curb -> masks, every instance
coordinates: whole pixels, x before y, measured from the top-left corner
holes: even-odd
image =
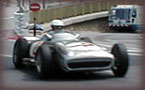
[[[95,19],[101,18],[108,17],[108,15],[109,11],[102,11],[104,12],[99,12],[95,13],[87,14],[74,17],[67,18],[62,20],[64,22],[64,26],[66,26],[74,24],[83,22]],[[51,30],[51,23],[50,22],[48,23],[41,24],[42,28],[43,26],[43,31],[40,33],[46,32],[50,30]],[[28,29],[32,28],[32,27],[35,25],[31,23],[31,25],[30,23]],[[28,33],[32,34],[32,32],[30,32]],[[16,31],[17,35],[18,35],[18,34]]]
[[[89,14],[79,16],[67,18],[65,19],[63,19],[64,25],[66,26],[74,24],[83,22],[95,19],[106,17],[108,17],[108,13],[110,12],[106,11],[102,11],[104,12],[100,12]],[[45,24],[41,24],[44,30],[43,31],[45,32],[49,30],[51,30],[51,23],[43,23]]]

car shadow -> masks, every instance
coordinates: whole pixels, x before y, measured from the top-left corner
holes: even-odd
[[[40,77],[38,77],[36,69],[33,67],[34,68],[30,67],[32,68],[28,67],[30,68],[22,69],[21,72],[24,73],[23,78],[24,81],[44,81],[48,82],[52,81],[51,82],[55,81],[59,82],[59,81],[63,82],[61,81],[89,81],[100,80],[104,80],[112,78],[115,78],[113,74],[113,73],[101,71],[88,73],[72,72],[54,72],[51,76],[50,75],[48,79],[42,80],[38,78]]]

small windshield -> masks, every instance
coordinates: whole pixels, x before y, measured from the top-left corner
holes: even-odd
[[[65,41],[73,40],[77,40],[77,35],[72,32],[64,30],[58,30],[54,31],[52,30],[50,31],[46,34],[42,36],[41,40],[54,42]]]
[[[52,38],[52,41],[58,41],[71,40],[75,40],[76,38],[76,36],[70,33],[56,33],[58,34],[54,34]]]

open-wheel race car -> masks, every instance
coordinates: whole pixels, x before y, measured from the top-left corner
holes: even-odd
[[[13,53],[13,62],[16,68],[20,69],[25,67],[27,65],[32,65],[36,66],[37,71],[40,78],[43,79],[48,78],[51,74],[51,72],[57,70],[55,69],[59,69],[66,72],[90,72],[104,70],[108,70],[108,69],[112,70],[115,76],[120,77],[124,77],[128,71],[129,63],[128,52],[127,54],[126,47],[122,44],[115,44],[110,52],[106,51],[99,46],[93,43],[90,38],[86,37],[81,37],[77,34],[72,33],[67,31],[56,31],[51,37],[49,33],[53,34],[51,33],[54,31],[50,31],[41,36],[40,38],[36,37],[22,37],[17,39],[14,46]]]

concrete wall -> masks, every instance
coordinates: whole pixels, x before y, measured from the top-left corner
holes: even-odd
[[[49,22],[54,19],[58,18],[62,19],[78,16],[88,14],[94,13],[98,12],[107,11],[109,10],[111,6],[119,4],[120,4],[122,3],[115,0],[103,0],[91,1],[91,0],[88,2],[74,3],[72,4],[58,7],[54,8],[56,7],[41,10],[37,12],[30,12],[30,23],[34,22],[33,21],[34,15],[36,18],[36,23],[42,24],[48,22]]]

